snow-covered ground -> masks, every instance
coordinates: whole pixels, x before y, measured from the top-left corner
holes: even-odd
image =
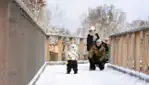
[[[66,66],[64,65],[54,65],[50,66],[50,65],[46,67],[44,71],[41,75],[37,82],[36,81],[36,85],[149,85],[149,83],[145,83],[145,82],[138,79],[130,76],[126,74],[120,73],[122,72],[115,71],[109,68],[107,68],[103,71],[100,71],[97,67],[97,70],[95,71],[89,71],[88,68],[89,65],[87,64],[79,64],[79,73],[77,74],[73,74],[73,69],[71,73],[72,74],[66,74]]]

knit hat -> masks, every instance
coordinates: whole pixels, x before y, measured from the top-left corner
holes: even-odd
[[[102,42],[99,38],[96,42],[102,43],[100,42]]]

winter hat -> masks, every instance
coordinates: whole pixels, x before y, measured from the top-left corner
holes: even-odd
[[[102,42],[99,38],[96,42],[102,43],[100,42]]]

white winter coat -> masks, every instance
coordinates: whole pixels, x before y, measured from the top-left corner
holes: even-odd
[[[69,58],[71,60],[78,60],[78,55],[79,57],[78,52],[78,48],[76,44],[71,44],[69,47],[68,53],[68,57],[67,60]]]

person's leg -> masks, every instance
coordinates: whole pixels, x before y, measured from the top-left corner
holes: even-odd
[[[71,70],[71,61],[69,59],[67,66],[67,74],[70,74]]]
[[[95,68],[91,58],[88,57],[89,63],[89,68],[90,70],[94,70]]]
[[[88,69],[92,70],[96,70],[96,67],[94,62],[92,60],[90,63],[90,68]]]
[[[78,65],[77,60],[74,60],[73,63],[73,68],[74,74],[77,74],[78,72]]]
[[[96,68],[95,64],[92,63],[91,65],[91,69],[89,70],[96,70]]]

